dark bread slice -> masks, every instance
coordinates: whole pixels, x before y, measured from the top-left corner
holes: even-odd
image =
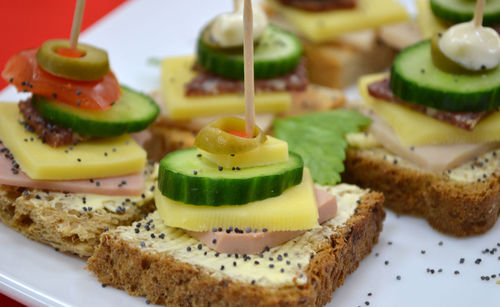
[[[421,170],[415,167],[409,167],[403,163],[396,163],[392,160],[386,160],[380,155],[368,150],[351,149],[347,150],[347,157],[345,163],[346,169],[342,176],[344,181],[383,192],[386,199],[384,205],[397,213],[425,217],[431,226],[441,232],[456,236],[470,236],[484,233],[493,227],[500,214],[500,177],[494,174],[479,182],[467,183],[455,181],[445,176]]]
[[[151,188],[152,181],[156,178],[156,174],[150,175],[146,174],[143,178],[147,179],[144,189],[145,197],[112,197],[116,203],[101,208],[91,207],[90,200],[84,203],[82,199],[86,194],[76,194],[45,191],[0,185],[0,219],[2,223],[31,239],[51,246],[62,252],[67,252],[83,257],[90,257],[99,241],[99,236],[106,229],[112,229],[121,225],[128,225],[132,222],[139,219],[155,209]],[[153,166],[148,166],[147,173],[155,172]],[[112,205],[119,209],[112,211]],[[78,203],[78,208],[72,205]],[[131,201],[124,201],[128,198]]]
[[[188,256],[181,260],[172,256],[169,252],[161,252],[147,247],[155,240],[148,237],[149,231],[140,243],[120,233],[127,227],[120,227],[101,236],[101,243],[88,262],[88,269],[97,275],[100,282],[127,291],[130,295],[145,296],[153,303],[171,306],[323,306],[331,300],[333,291],[343,283],[347,275],[354,271],[361,260],[369,254],[381,231],[385,213],[382,207],[384,197],[381,193],[369,192],[362,195],[354,212],[343,224],[334,227],[326,223],[318,230],[321,239],[308,241],[312,251],[311,256],[306,255],[310,263],[301,267],[300,272],[308,279],[301,285],[272,286],[235,279],[223,274],[232,268],[231,262],[236,260],[235,256],[220,255],[219,259],[229,259],[225,271],[211,270],[204,266],[191,264]],[[249,261],[265,261],[273,250],[263,253],[263,258],[251,254]],[[208,257],[214,257],[214,252],[205,247],[200,251],[195,242],[192,250],[198,252],[208,251]],[[278,257],[274,270],[278,270],[280,265],[285,266],[285,260],[290,259]],[[149,217],[140,222],[143,228]],[[291,262],[291,266],[296,268],[295,263]]]

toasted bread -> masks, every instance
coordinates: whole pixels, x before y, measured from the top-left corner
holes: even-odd
[[[102,234],[100,245],[88,262],[88,269],[97,275],[100,282],[127,291],[130,295],[145,296],[153,303],[174,306],[321,306],[331,301],[333,291],[343,283],[347,275],[353,272],[363,258],[367,256],[378,239],[385,213],[382,207],[384,198],[381,193],[369,192],[350,185],[336,186],[339,206],[339,214],[319,228],[311,230],[292,240],[258,255],[241,255],[219,254],[190,237],[181,230],[164,226],[156,212],[133,226],[119,228]]]

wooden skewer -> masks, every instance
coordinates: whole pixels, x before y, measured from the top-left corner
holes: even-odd
[[[474,18],[474,25],[477,27],[482,26],[484,12],[485,4],[486,0],[477,0],[475,9]]]
[[[70,38],[70,48],[75,49],[76,49],[81,28],[81,24],[82,22],[85,4],[85,0],[77,0],[74,13],[73,21]]]
[[[254,48],[253,39],[253,13],[251,0],[245,0],[244,5],[244,77],[245,110],[246,133],[248,137],[253,137],[253,134],[255,123],[254,88],[254,57],[253,46]]]

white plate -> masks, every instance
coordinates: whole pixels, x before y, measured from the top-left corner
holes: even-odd
[[[494,282],[500,279],[500,251],[493,255],[481,253],[486,249],[500,248],[500,222],[486,234],[478,237],[459,239],[442,235],[431,229],[424,220],[410,217],[398,217],[389,211],[379,243],[353,274],[348,276],[343,286],[335,291],[332,302],[327,306],[366,306],[365,302],[375,306],[500,306],[500,286]],[[128,2],[86,31],[82,36],[82,41],[98,45],[108,50],[113,68],[120,80],[134,88],[147,92],[159,86],[158,68],[147,64],[147,58],[190,53],[194,51],[195,38],[199,30],[208,19],[220,12],[228,10],[232,4],[230,0],[208,1],[199,0],[181,1],[140,0]],[[85,262],[78,258],[61,254],[46,246],[29,240],[0,224],[0,291],[26,304],[34,306],[145,306],[145,299],[132,297],[121,291],[108,287],[103,289],[91,273],[84,270]],[[17,101],[17,95],[9,88],[0,93],[0,100]],[[496,280],[482,281],[480,276],[497,274]],[[465,258],[465,264],[459,264],[460,258]],[[483,259],[480,264],[473,263],[479,258]],[[434,274],[428,273],[427,269],[435,270]]]

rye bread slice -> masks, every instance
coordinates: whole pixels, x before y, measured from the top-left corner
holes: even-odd
[[[0,219],[2,223],[31,239],[51,246],[62,252],[71,253],[83,257],[90,257],[99,241],[99,236],[104,231],[122,225],[129,225],[155,209],[151,187],[153,186],[157,171],[152,165],[148,165],[144,178],[145,182],[143,195],[135,197],[106,197],[106,203],[101,207],[92,205],[92,196],[85,194],[77,194],[47,191],[0,185]]]
[[[485,177],[482,176],[473,181],[465,182],[454,180],[445,174],[438,174],[421,170],[400,158],[392,159],[384,159],[385,155],[380,154],[373,150],[367,149],[363,150],[350,148],[347,152],[347,157],[345,163],[346,169],[342,176],[344,181],[368,188],[383,192],[386,199],[384,206],[397,213],[425,217],[430,225],[437,230],[446,234],[461,237],[482,234],[492,228],[500,214],[500,177],[495,172]],[[470,167],[471,171],[474,164],[483,162],[477,161],[472,161]]]
[[[367,256],[378,239],[385,213],[382,207],[384,198],[381,193],[365,191],[353,186],[349,187],[365,192],[350,200],[352,206],[349,214],[339,213],[336,218],[324,223],[321,228],[309,231],[294,240],[264,252],[260,255],[237,255],[219,254],[191,238],[188,245],[178,244],[174,236],[172,245],[167,249],[161,248],[161,240],[169,240],[170,235],[163,233],[176,231],[187,237],[182,231],[161,225],[161,220],[156,213],[129,227],[119,227],[102,235],[100,244],[88,262],[88,269],[95,274],[101,283],[125,290],[130,294],[136,296],[146,296],[152,303],[172,306],[323,306],[331,300],[333,291],[343,283],[347,275],[353,272],[363,258]],[[266,279],[266,272],[279,273],[283,268],[283,275],[291,270],[294,277],[278,283],[273,283]],[[251,269],[232,276],[241,267],[246,267]],[[301,262],[296,261],[300,255]]]

